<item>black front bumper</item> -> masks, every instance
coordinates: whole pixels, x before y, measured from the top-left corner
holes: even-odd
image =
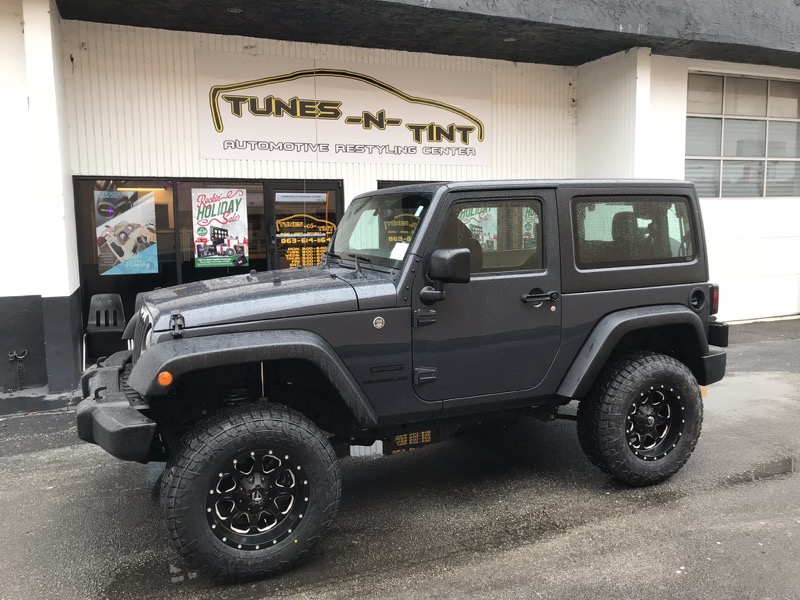
[[[77,409],[77,428],[80,439],[98,445],[114,456],[123,460],[147,462],[156,432],[156,423],[140,412],[149,408],[145,401],[134,392],[124,390],[123,376],[130,363],[131,351],[121,351],[89,369],[82,375],[79,387],[75,394],[80,400]]]

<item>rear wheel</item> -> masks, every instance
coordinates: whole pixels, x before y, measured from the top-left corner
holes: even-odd
[[[192,567],[225,582],[237,582],[270,576],[291,568],[314,547],[335,516],[341,496],[341,479],[335,453],[323,433],[303,415],[275,403],[246,406],[219,413],[199,424],[185,436],[167,466],[162,485],[162,507],[169,534],[177,549]]]
[[[703,411],[699,387],[693,375],[685,365],[670,356],[652,353],[637,353],[620,357],[603,372],[589,396],[580,403],[578,414],[578,434],[581,445],[588,459],[599,468],[617,479],[632,486],[642,486],[657,483],[670,477],[684,465],[693,451],[700,435]]]

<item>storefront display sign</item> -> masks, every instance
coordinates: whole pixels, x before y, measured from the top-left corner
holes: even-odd
[[[249,252],[246,190],[240,188],[222,189],[201,189],[192,189],[192,205],[195,267],[224,267],[245,266],[249,265]]]
[[[94,200],[98,269],[100,275],[129,275],[158,273],[158,260],[155,209],[155,195],[153,191],[144,192],[134,191],[94,191]]]
[[[196,51],[200,153],[202,158],[397,164],[402,165],[454,165],[487,166],[491,164],[492,79],[490,73],[484,73],[333,62],[320,60]]]
[[[323,219],[319,219],[307,214],[298,214],[276,220],[276,227],[279,250],[284,253],[289,267],[308,266],[317,266],[321,261],[325,251],[336,228],[335,224]]]

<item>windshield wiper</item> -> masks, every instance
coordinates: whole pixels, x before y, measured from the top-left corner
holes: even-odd
[[[337,254],[332,251],[326,250],[324,254],[329,257],[332,258],[341,260],[341,255]]]

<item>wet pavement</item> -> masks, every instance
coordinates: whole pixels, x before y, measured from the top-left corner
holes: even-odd
[[[796,473],[800,447],[800,320],[738,326],[732,331],[728,377],[708,390],[703,433],[694,455],[682,471],[663,485],[642,489],[623,488],[590,466],[581,453],[572,422],[526,422],[512,430],[483,431],[399,457],[343,460],[344,496],[339,518],[314,555],[297,570],[269,581],[222,588],[187,570],[168,542],[153,493],[158,467],[119,462],[95,447],[77,442],[72,411],[56,404],[51,411],[0,416],[0,521],[0,599],[33,598],[568,598],[800,598],[800,476]]]

